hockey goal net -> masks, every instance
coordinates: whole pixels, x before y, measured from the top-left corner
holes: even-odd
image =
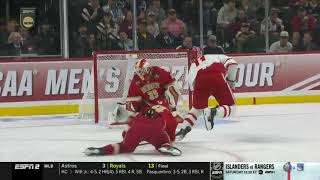
[[[115,51],[95,52],[93,57],[92,81],[89,85],[89,91],[85,93],[82,99],[79,110],[81,119],[93,119],[97,123],[108,121],[108,117],[114,110],[118,102],[124,102],[127,96],[129,85],[134,73],[134,65],[137,60],[144,58],[153,66],[158,66],[163,68],[172,73],[172,74],[176,79],[176,84],[183,98],[179,103],[179,106],[189,107],[189,94],[188,85],[186,79],[189,66],[194,53],[193,51],[183,50],[146,50],[142,51]]]

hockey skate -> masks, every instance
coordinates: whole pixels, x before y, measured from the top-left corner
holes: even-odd
[[[174,156],[181,156],[182,153],[181,150],[180,150],[177,148],[173,146],[167,144],[162,146],[157,150],[163,154]]]
[[[189,133],[191,131],[191,127],[190,126],[186,126],[186,127],[180,129],[178,133],[176,133],[176,140],[179,141],[183,140],[187,133]]]
[[[105,155],[104,150],[103,152],[103,148],[102,148],[91,147],[87,148],[84,152],[85,155],[90,156],[100,156]]]
[[[208,108],[204,110],[204,118],[206,129],[209,131],[213,129],[214,125],[214,119],[216,115],[217,109],[215,108]]]

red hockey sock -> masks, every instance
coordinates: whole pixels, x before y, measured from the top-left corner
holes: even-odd
[[[114,144],[110,144],[103,147],[104,151],[105,154],[107,155],[112,154],[116,154],[120,153],[120,146],[121,142],[120,144],[118,143]]]
[[[114,149],[112,145],[110,144],[108,145],[107,145],[103,147],[104,151],[104,152],[106,155],[113,154],[114,153]]]

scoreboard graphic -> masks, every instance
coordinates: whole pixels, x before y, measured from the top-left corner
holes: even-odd
[[[1,180],[19,180],[23,179],[42,180],[80,180],[84,179],[97,180],[107,179],[118,180],[128,179],[132,180],[151,179],[153,180],[158,179],[183,180],[189,179],[202,180],[288,180],[320,180],[320,163],[285,162],[271,163],[239,163],[217,162],[189,162],[185,163],[177,162],[141,162],[137,163],[129,162],[105,162],[99,163],[65,162],[27,163],[18,162],[20,163],[0,163]]]

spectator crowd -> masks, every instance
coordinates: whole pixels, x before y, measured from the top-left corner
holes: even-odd
[[[74,14],[73,19],[79,19],[78,24],[74,23],[70,28],[71,32],[70,45],[70,54],[74,57],[86,57],[90,55],[93,50],[133,50],[133,20],[132,1],[110,0],[98,1],[100,0],[87,0],[86,5],[76,8],[77,4],[74,5],[76,9],[80,9],[80,15]],[[139,50],[148,49],[165,49],[186,48],[186,47],[182,45],[192,37],[188,35],[187,26],[187,22],[181,19],[178,15],[176,9],[173,8],[166,10],[162,7],[160,0],[151,0],[149,1],[138,1],[137,28],[137,44]],[[191,49],[193,46],[191,43]]]
[[[268,13],[270,17],[265,17],[265,7],[264,0],[226,0],[221,8],[214,7],[210,0],[205,0],[205,9],[211,9],[211,14],[217,18],[217,24],[205,29],[208,34],[215,32],[219,42],[223,47],[228,49],[228,52],[235,53],[266,52],[266,36],[269,36],[270,52],[281,53],[281,52],[300,51],[308,51],[319,50],[320,40],[320,0],[285,0],[279,1],[273,0],[269,0],[270,6]]]
[[[203,17],[205,42],[204,53],[235,53],[266,52],[265,42],[266,32],[269,32],[269,36],[270,52],[283,52],[313,50],[318,50],[320,40],[320,25],[319,20],[320,8],[320,4],[319,0],[300,0],[294,1],[286,0],[282,1],[270,0],[270,4],[269,17],[265,17],[265,9],[264,0],[204,0],[203,7]],[[173,6],[167,6],[166,1],[154,0],[137,0],[138,5],[137,22],[137,39],[138,49],[192,49],[199,45],[199,1],[185,0],[179,7]],[[133,50],[133,39],[132,34],[133,22],[132,1],[127,0],[87,0],[86,5],[80,8],[81,14],[81,20],[77,26],[73,27],[73,36],[71,41],[75,44],[71,47],[72,53],[75,57],[89,56],[92,50]]]
[[[58,30],[57,32],[51,23],[47,22],[43,22],[40,24],[38,29],[34,28],[29,29],[25,28],[20,25],[14,20],[10,20],[6,22],[4,21],[0,21],[0,56],[26,56],[49,55],[58,55],[61,53],[60,36]]]
[[[133,14],[133,0],[79,0],[75,1],[68,1],[69,16],[69,52],[71,57],[90,57],[93,50],[134,50],[133,35],[133,17],[137,16],[137,45],[139,50],[148,49],[191,49],[200,47],[199,1],[195,0],[171,1],[149,0],[137,0],[137,15]],[[205,46],[203,51],[207,54],[236,53],[266,52],[266,37],[268,31],[270,52],[310,51],[319,49],[320,43],[320,0],[270,0],[269,17],[265,17],[265,0],[203,0],[203,29]],[[58,31],[48,23],[42,23],[37,30],[30,30],[19,27],[16,21],[12,20],[7,22],[0,22],[0,56],[7,56],[33,53],[41,55],[60,54],[60,37]]]

